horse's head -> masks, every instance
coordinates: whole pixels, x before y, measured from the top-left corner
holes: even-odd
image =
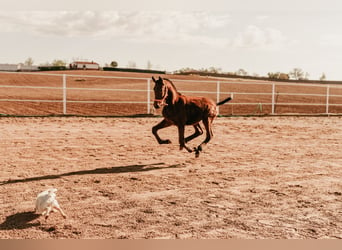
[[[160,76],[158,80],[156,80],[153,76],[152,79],[155,83],[154,90],[155,97],[153,106],[157,109],[161,108],[163,106],[168,105],[166,104],[166,100],[168,93],[168,89],[167,82],[166,84]]]

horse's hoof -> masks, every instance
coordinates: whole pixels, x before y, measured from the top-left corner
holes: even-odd
[[[167,140],[163,140],[159,143],[162,144],[171,144],[171,142],[168,138]]]
[[[188,148],[189,147],[180,146],[180,150],[184,149],[184,148],[190,153],[192,153],[194,151]]]
[[[202,147],[200,146],[199,145],[196,149],[196,146],[194,149],[195,153],[195,157],[198,158],[200,154],[201,150],[202,152]]]

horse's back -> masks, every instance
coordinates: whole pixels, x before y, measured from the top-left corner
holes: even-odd
[[[184,101],[184,105],[187,119],[189,124],[190,124],[201,121],[203,118],[214,117],[217,115],[217,109],[216,105],[214,101],[208,98],[204,97],[186,97]]]
[[[188,97],[187,100],[188,98],[187,102],[189,106],[195,106],[202,110],[202,112],[204,112],[211,113],[211,112],[216,110],[216,103],[212,100],[206,97]]]

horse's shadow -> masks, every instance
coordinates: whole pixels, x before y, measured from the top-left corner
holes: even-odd
[[[32,227],[39,226],[41,222],[32,222],[39,217],[40,217],[40,215],[35,213],[36,212],[30,211],[32,212],[22,212],[11,215],[6,217],[6,220],[2,223],[0,225],[0,230],[4,230],[21,229],[26,229]]]
[[[165,166],[165,163],[153,163],[155,164],[133,165],[124,166],[105,168],[99,168],[88,170],[84,170],[62,173],[63,174],[49,175],[32,177],[21,179],[12,179],[5,181],[0,182],[0,186],[3,185],[18,183],[21,183],[37,181],[54,179],[58,179],[63,177],[80,175],[103,174],[127,173],[132,172],[143,172],[161,169],[178,168],[180,164]]]

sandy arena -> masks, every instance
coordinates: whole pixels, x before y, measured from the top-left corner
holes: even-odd
[[[179,149],[176,126],[159,131],[162,138],[170,138],[173,144],[159,146],[151,133],[151,128],[162,118],[112,118],[48,117],[44,118],[0,118],[1,137],[0,142],[1,164],[0,183],[1,187],[0,224],[0,238],[23,239],[74,238],[89,239],[153,239],[157,238],[178,239],[302,239],[320,238],[342,239],[342,117],[296,117],[218,118],[213,125],[214,137],[199,158]],[[67,216],[66,220],[58,213],[52,213],[47,221],[33,212],[36,194],[50,187],[58,188],[57,199]],[[203,136],[189,143],[193,148],[203,140]],[[190,126],[186,133],[192,132]]]

